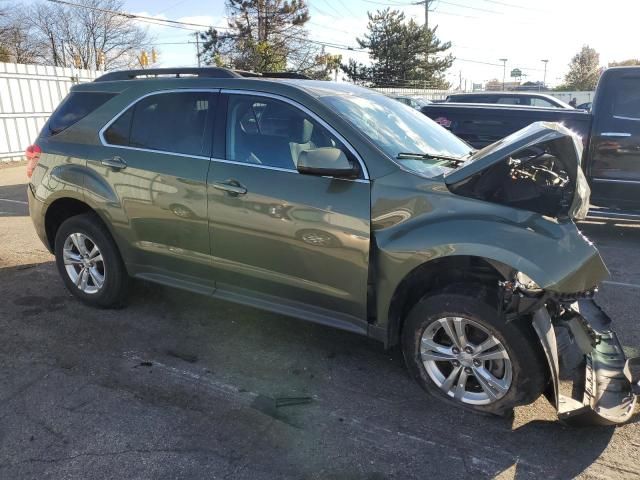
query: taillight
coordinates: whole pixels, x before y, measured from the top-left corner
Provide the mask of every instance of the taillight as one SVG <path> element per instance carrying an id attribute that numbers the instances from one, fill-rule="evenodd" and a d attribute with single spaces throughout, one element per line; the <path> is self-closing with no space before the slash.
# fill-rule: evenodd
<path id="1" fill-rule="evenodd" d="M 29 146 L 26 150 L 25 155 L 27 159 L 27 177 L 31 178 L 37 164 L 39 160 L 42 151 L 39 146 L 34 144 Z"/>

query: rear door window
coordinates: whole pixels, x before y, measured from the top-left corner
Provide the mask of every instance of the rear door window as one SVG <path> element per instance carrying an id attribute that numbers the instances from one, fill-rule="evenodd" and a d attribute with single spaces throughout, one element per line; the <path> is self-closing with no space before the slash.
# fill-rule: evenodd
<path id="1" fill-rule="evenodd" d="M 622 77 L 615 82 L 614 95 L 612 109 L 613 116 L 629 119 L 640 120 L 640 77 Z"/>
<path id="2" fill-rule="evenodd" d="M 116 95 L 114 93 L 96 92 L 71 92 L 50 117 L 43 131 L 44 136 L 53 136 L 65 130 L 82 119 Z"/>
<path id="3" fill-rule="evenodd" d="M 504 97 L 500 97 L 497 102 L 499 104 L 520 105 L 522 105 L 526 103 L 522 101 L 521 97 L 511 96 L 506 96 Z"/>
<path id="4" fill-rule="evenodd" d="M 531 105 L 533 106 L 540 107 L 544 107 L 551 108 L 556 107 L 556 105 L 549 101 L 545 99 L 537 97 L 533 97 L 532 99 L 531 97 Z"/>
<path id="5" fill-rule="evenodd" d="M 154 94 L 142 99 L 120 116 L 105 130 L 104 137 L 107 144 L 131 147 L 149 150 L 188 155 L 205 156 L 210 155 L 212 124 L 216 101 L 216 93 L 204 91 L 185 91 Z"/>

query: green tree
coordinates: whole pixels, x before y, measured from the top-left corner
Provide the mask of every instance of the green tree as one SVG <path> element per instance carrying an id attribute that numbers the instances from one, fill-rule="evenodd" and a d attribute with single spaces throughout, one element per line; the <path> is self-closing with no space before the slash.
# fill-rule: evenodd
<path id="1" fill-rule="evenodd" d="M 567 90 L 578 90 L 585 91 L 594 90 L 600 75 L 599 60 L 599 55 L 596 50 L 585 44 L 580 51 L 572 59 L 569 65 L 569 71 L 565 77 L 565 81 L 561 88 Z"/>
<path id="2" fill-rule="evenodd" d="M 342 55 L 325 53 L 323 48 L 320 54 L 315 57 L 315 67 L 306 70 L 305 74 L 314 79 L 323 80 L 330 80 L 333 75 L 334 80 L 337 80 L 337 76 L 342 62 Z"/>
<path id="3" fill-rule="evenodd" d="M 305 25 L 310 17 L 308 7 L 305 0 L 226 0 L 229 30 L 222 33 L 212 28 L 200 35 L 203 42 L 201 57 L 207 64 L 223 65 L 243 70 L 262 72 L 291 70 L 303 73 L 313 73 L 317 72 L 323 59 L 319 46 L 308 41 Z"/>
<path id="4" fill-rule="evenodd" d="M 439 88 L 449 86 L 444 79 L 444 72 L 451 67 L 454 59 L 452 55 L 446 53 L 451 46 L 451 42 L 442 42 L 436 35 L 437 26 L 428 30 L 411 19 L 406 21 L 404 13 L 387 8 L 374 13 L 368 12 L 368 31 L 362 39 L 357 39 L 360 46 L 369 50 L 372 66 L 368 69 L 355 63 L 343 66 L 343 71 L 354 81 L 360 79 L 350 76 L 351 71 L 357 76 L 365 73 L 366 77 L 365 81 L 374 86 L 390 86 L 412 82 L 419 82 L 430 87 Z"/>
<path id="5" fill-rule="evenodd" d="M 355 83 L 366 83 L 370 82 L 372 76 L 371 72 L 371 68 L 350 58 L 347 64 L 341 64 L 340 67 L 341 71 L 346 74 L 351 81 Z"/>

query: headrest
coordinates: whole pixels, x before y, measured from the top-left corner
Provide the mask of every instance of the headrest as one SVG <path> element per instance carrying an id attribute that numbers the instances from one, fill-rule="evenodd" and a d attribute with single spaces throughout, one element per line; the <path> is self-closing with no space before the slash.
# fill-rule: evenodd
<path id="1" fill-rule="evenodd" d="M 308 119 L 296 116 L 290 119 L 289 124 L 289 133 L 291 142 L 303 144 L 310 142 L 312 137 L 314 125 Z"/>

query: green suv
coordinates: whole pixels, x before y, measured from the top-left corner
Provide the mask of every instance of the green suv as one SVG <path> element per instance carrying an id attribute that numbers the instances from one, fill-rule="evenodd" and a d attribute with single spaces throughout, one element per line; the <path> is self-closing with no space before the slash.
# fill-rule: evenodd
<path id="1" fill-rule="evenodd" d="M 65 285 L 80 301 L 99 307 L 122 306 L 133 277 L 275 312 L 373 337 L 390 347 L 400 344 L 410 373 L 426 391 L 445 401 L 477 411 L 504 415 L 516 406 L 532 402 L 544 392 L 566 421 L 625 422 L 633 413 L 637 388 L 637 360 L 627 360 L 606 316 L 591 300 L 597 284 L 609 274 L 596 249 L 572 221 L 587 214 L 589 189 L 580 167 L 581 142 L 559 124 L 535 124 L 478 152 L 417 111 L 379 93 L 352 85 L 293 78 L 267 78 L 219 68 L 117 71 L 73 88 L 27 151 L 30 211 L 38 235 L 53 254 Z"/>

